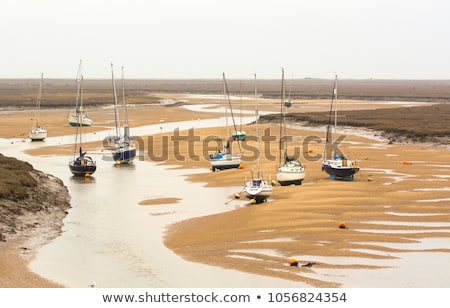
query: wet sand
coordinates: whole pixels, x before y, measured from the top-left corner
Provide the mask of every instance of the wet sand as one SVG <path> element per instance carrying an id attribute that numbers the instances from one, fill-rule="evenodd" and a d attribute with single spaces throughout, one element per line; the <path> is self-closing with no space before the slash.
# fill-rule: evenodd
<path id="1" fill-rule="evenodd" d="M 301 161 L 307 165 L 307 174 L 302 186 L 275 187 L 268 203 L 251 205 L 225 213 L 192 219 L 169 226 L 165 239 L 165 245 L 187 260 L 258 274 L 299 281 L 318 287 L 340 287 L 339 274 L 329 277 L 319 274 L 330 270 L 358 270 L 370 272 L 385 267 L 383 261 L 397 258 L 402 252 L 450 253 L 450 245 L 431 249 L 421 248 L 420 241 L 429 238 L 450 238 L 450 220 L 449 193 L 450 166 L 447 161 L 448 149 L 434 145 L 390 144 L 380 138 L 372 138 L 374 133 L 349 130 L 342 148 L 353 158 L 360 160 L 361 170 L 352 182 L 330 181 L 321 170 L 321 161 L 310 158 L 322 153 L 324 144 L 312 143 L 307 149 L 300 146 L 305 137 L 313 135 L 323 138 L 323 131 L 318 128 L 307 129 L 297 125 L 287 131 L 295 137 L 290 149 L 301 148 Z M 1 249 L 2 277 L 9 277 L 6 281 L 0 280 L 0 286 L 58 287 L 26 270 L 27 260 L 20 257 L 20 249 Z M 175 121 L 214 117 L 218 114 L 194 113 L 181 107 L 141 106 L 130 109 L 131 127 Z M 251 159 L 244 162 L 244 168 L 190 175 L 189 181 L 208 183 L 204 186 L 242 185 L 256 162 Z M 1 116 L 12 126 L 1 125 L 0 137 L 24 136 L 29 119 L 23 111 Z M 210 166 L 202 151 L 202 145 L 198 141 L 193 150 L 200 158 L 196 161 L 187 159 L 183 161 L 176 160 L 172 147 L 168 148 L 168 159 L 161 163 L 171 167 L 187 169 Z M 45 120 L 49 134 L 65 135 L 73 133 L 73 128 L 66 125 L 66 113 L 56 109 Z M 97 109 L 90 112 L 98 124 L 85 130 L 93 132 L 112 128 L 112 110 Z M 275 179 L 276 162 L 265 154 L 260 160 L 266 178 Z M 195 129 L 195 135 L 204 140 L 209 136 L 223 136 L 226 130 L 219 124 L 217 128 Z M 34 155 L 68 155 L 65 147 L 42 147 L 28 153 Z M 297 258 L 301 264 L 313 263 L 313 267 L 292 268 L 287 264 L 290 258 Z M 262 102 L 261 109 L 276 112 L 278 100 Z M 156 206 L 176 199 L 143 200 L 142 205 Z M 153 148 L 160 149 L 162 136 L 172 136 L 172 132 L 153 136 Z M 192 103 L 222 103 L 218 101 L 182 97 Z M 189 142 L 181 142 L 178 152 L 188 157 Z M 278 126 L 260 125 L 260 130 L 273 129 L 272 136 L 278 136 Z M 267 152 L 277 157 L 278 142 L 272 142 Z M 333 262 L 333 257 L 347 258 L 350 262 L 344 265 Z M 243 128 L 249 136 L 255 133 L 255 125 L 247 125 Z M 101 149 L 101 143 L 93 143 L 86 146 L 87 151 Z M 344 104 L 344 108 L 363 108 L 358 102 Z M 328 104 L 310 104 L 315 110 L 319 107 L 326 111 Z M 20 247 L 20 238 L 16 242 L 8 243 L 9 247 Z M 362 258 L 364 262 L 357 264 L 351 262 L 352 258 Z M 338 228 L 338 224 L 343 221 L 347 224 L 345 229 Z M 408 248 L 410 243 L 419 243 L 415 249 Z M 147 138 L 143 138 L 144 149 L 148 149 Z M 229 206 L 233 207 L 234 196 L 230 196 Z M 448 287 L 450 283 L 443 280 L 441 287 Z M 244 150 L 244 155 L 251 156 L 250 152 Z M 185 137 L 189 132 L 179 132 Z"/>

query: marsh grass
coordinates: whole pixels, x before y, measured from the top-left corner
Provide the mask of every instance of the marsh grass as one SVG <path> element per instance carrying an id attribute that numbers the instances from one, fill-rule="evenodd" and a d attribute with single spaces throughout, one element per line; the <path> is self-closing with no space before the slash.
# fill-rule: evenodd
<path id="1" fill-rule="evenodd" d="M 339 84 L 339 98 L 349 99 L 397 101 L 425 101 L 440 102 L 449 101 L 450 95 L 450 80 L 412 80 L 340 79 Z M 222 80 L 219 75 L 217 79 L 131 79 L 125 81 L 127 99 L 130 103 L 141 104 L 148 104 L 159 103 L 158 98 L 151 93 L 180 93 L 223 94 Z M 39 79 L 0 79 L 0 107 L 7 107 L 34 106 L 39 84 Z M 41 108 L 69 107 L 73 106 L 74 92 L 74 80 L 66 79 L 44 79 Z M 291 99 L 327 99 L 331 97 L 333 84 L 333 79 L 304 78 L 287 81 Z M 86 105 L 92 106 L 108 104 L 112 104 L 112 87 L 110 79 L 90 79 L 85 75 L 84 84 L 84 90 Z M 259 79 L 258 84 L 258 93 L 265 98 L 280 98 L 280 79 Z M 239 80 L 230 78 L 227 82 L 232 95 L 252 95 L 254 88 L 254 82 L 252 78 Z M 117 82 L 117 88 L 121 89 L 121 83 Z"/>
<path id="2" fill-rule="evenodd" d="M 396 138 L 404 137 L 416 142 L 424 142 L 429 141 L 433 142 L 447 138 L 450 139 L 450 128 L 447 123 L 450 123 L 450 104 L 441 103 L 443 104 L 431 104 L 427 106 L 423 106 L 392 108 L 384 108 L 372 110 L 341 110 L 338 119 L 338 125 L 345 126 L 362 127 L 383 132 L 387 137 Z M 287 121 L 292 122 L 306 122 L 311 125 L 324 125 L 328 124 L 328 112 L 316 112 L 312 113 L 292 113 L 287 115 Z M 271 122 L 278 121 L 279 115 L 272 114 L 261 116 L 261 122 Z"/>
<path id="3" fill-rule="evenodd" d="M 37 185 L 37 181 L 32 177 L 30 173 L 33 169 L 33 168 L 29 163 L 17 160 L 16 158 L 11 157 L 7 157 L 1 154 L 0 155 L 0 174 L 3 174 L 0 178 L 0 198 L 7 198 L 22 199 L 27 196 L 27 187 L 32 187 Z"/>

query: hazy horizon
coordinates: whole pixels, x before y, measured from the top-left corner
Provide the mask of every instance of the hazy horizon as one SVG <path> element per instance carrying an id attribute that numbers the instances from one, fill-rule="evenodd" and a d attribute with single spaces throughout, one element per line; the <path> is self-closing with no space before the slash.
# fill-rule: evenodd
<path id="1" fill-rule="evenodd" d="M 75 79 L 79 61 L 83 60 L 83 75 L 90 79 L 109 79 L 111 75 L 110 63 L 114 63 L 116 77 L 120 75 L 120 67 L 124 66 L 126 79 L 220 79 L 223 71 L 229 79 L 251 79 L 256 72 L 258 79 L 276 79 L 281 77 L 281 67 L 285 67 L 286 79 L 332 79 L 336 73 L 340 79 L 415 80 L 446 80 L 450 78 L 450 21 L 447 16 L 450 9 L 450 3 L 444 0 L 377 0 L 314 0 L 227 0 L 134 0 L 130 1 L 108 0 L 3 0 L 0 22 L 3 33 L 0 79 L 37 79 L 42 71 L 47 79 Z"/>

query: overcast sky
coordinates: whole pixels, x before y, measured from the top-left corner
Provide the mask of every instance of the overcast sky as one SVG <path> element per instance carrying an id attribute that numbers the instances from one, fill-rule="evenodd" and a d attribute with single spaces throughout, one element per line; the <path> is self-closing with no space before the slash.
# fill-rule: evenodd
<path id="1" fill-rule="evenodd" d="M 450 1 L 444 0 L 201 0 L 2 0 L 0 4 L 0 26 L 2 37 L 0 65 L 0 78 L 38 78 L 41 71 L 46 78 L 75 78 L 79 61 L 83 61 L 84 78 L 110 78 L 110 62 L 118 69 L 124 65 L 126 78 L 221 78 L 222 71 L 230 78 L 251 78 L 256 73 L 259 78 L 280 78 L 280 66 L 285 68 L 287 78 L 302 78 L 306 77 L 333 78 L 335 72 L 342 78 L 450 79 Z"/>

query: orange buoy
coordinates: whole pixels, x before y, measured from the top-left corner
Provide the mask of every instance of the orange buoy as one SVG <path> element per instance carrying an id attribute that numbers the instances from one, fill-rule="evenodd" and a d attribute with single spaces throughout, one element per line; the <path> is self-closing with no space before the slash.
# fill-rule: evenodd
<path id="1" fill-rule="evenodd" d="M 85 175 L 86 178 L 90 177 L 90 175 L 91 174 L 87 173 Z"/>
<path id="2" fill-rule="evenodd" d="M 346 229 L 346 227 L 347 227 L 345 222 L 344 221 L 340 221 L 338 224 L 338 227 L 342 229 Z"/>
<path id="3" fill-rule="evenodd" d="M 403 160 L 403 165 L 408 165 L 409 163 L 409 162 L 405 160 L 404 162 Z"/>
<path id="4" fill-rule="evenodd" d="M 289 260 L 290 267 L 291 266 L 298 266 L 298 261 L 295 259 L 293 258 Z"/>
<path id="5" fill-rule="evenodd" d="M 242 164 L 240 164 L 239 169 L 244 169 L 244 165 Z"/>

